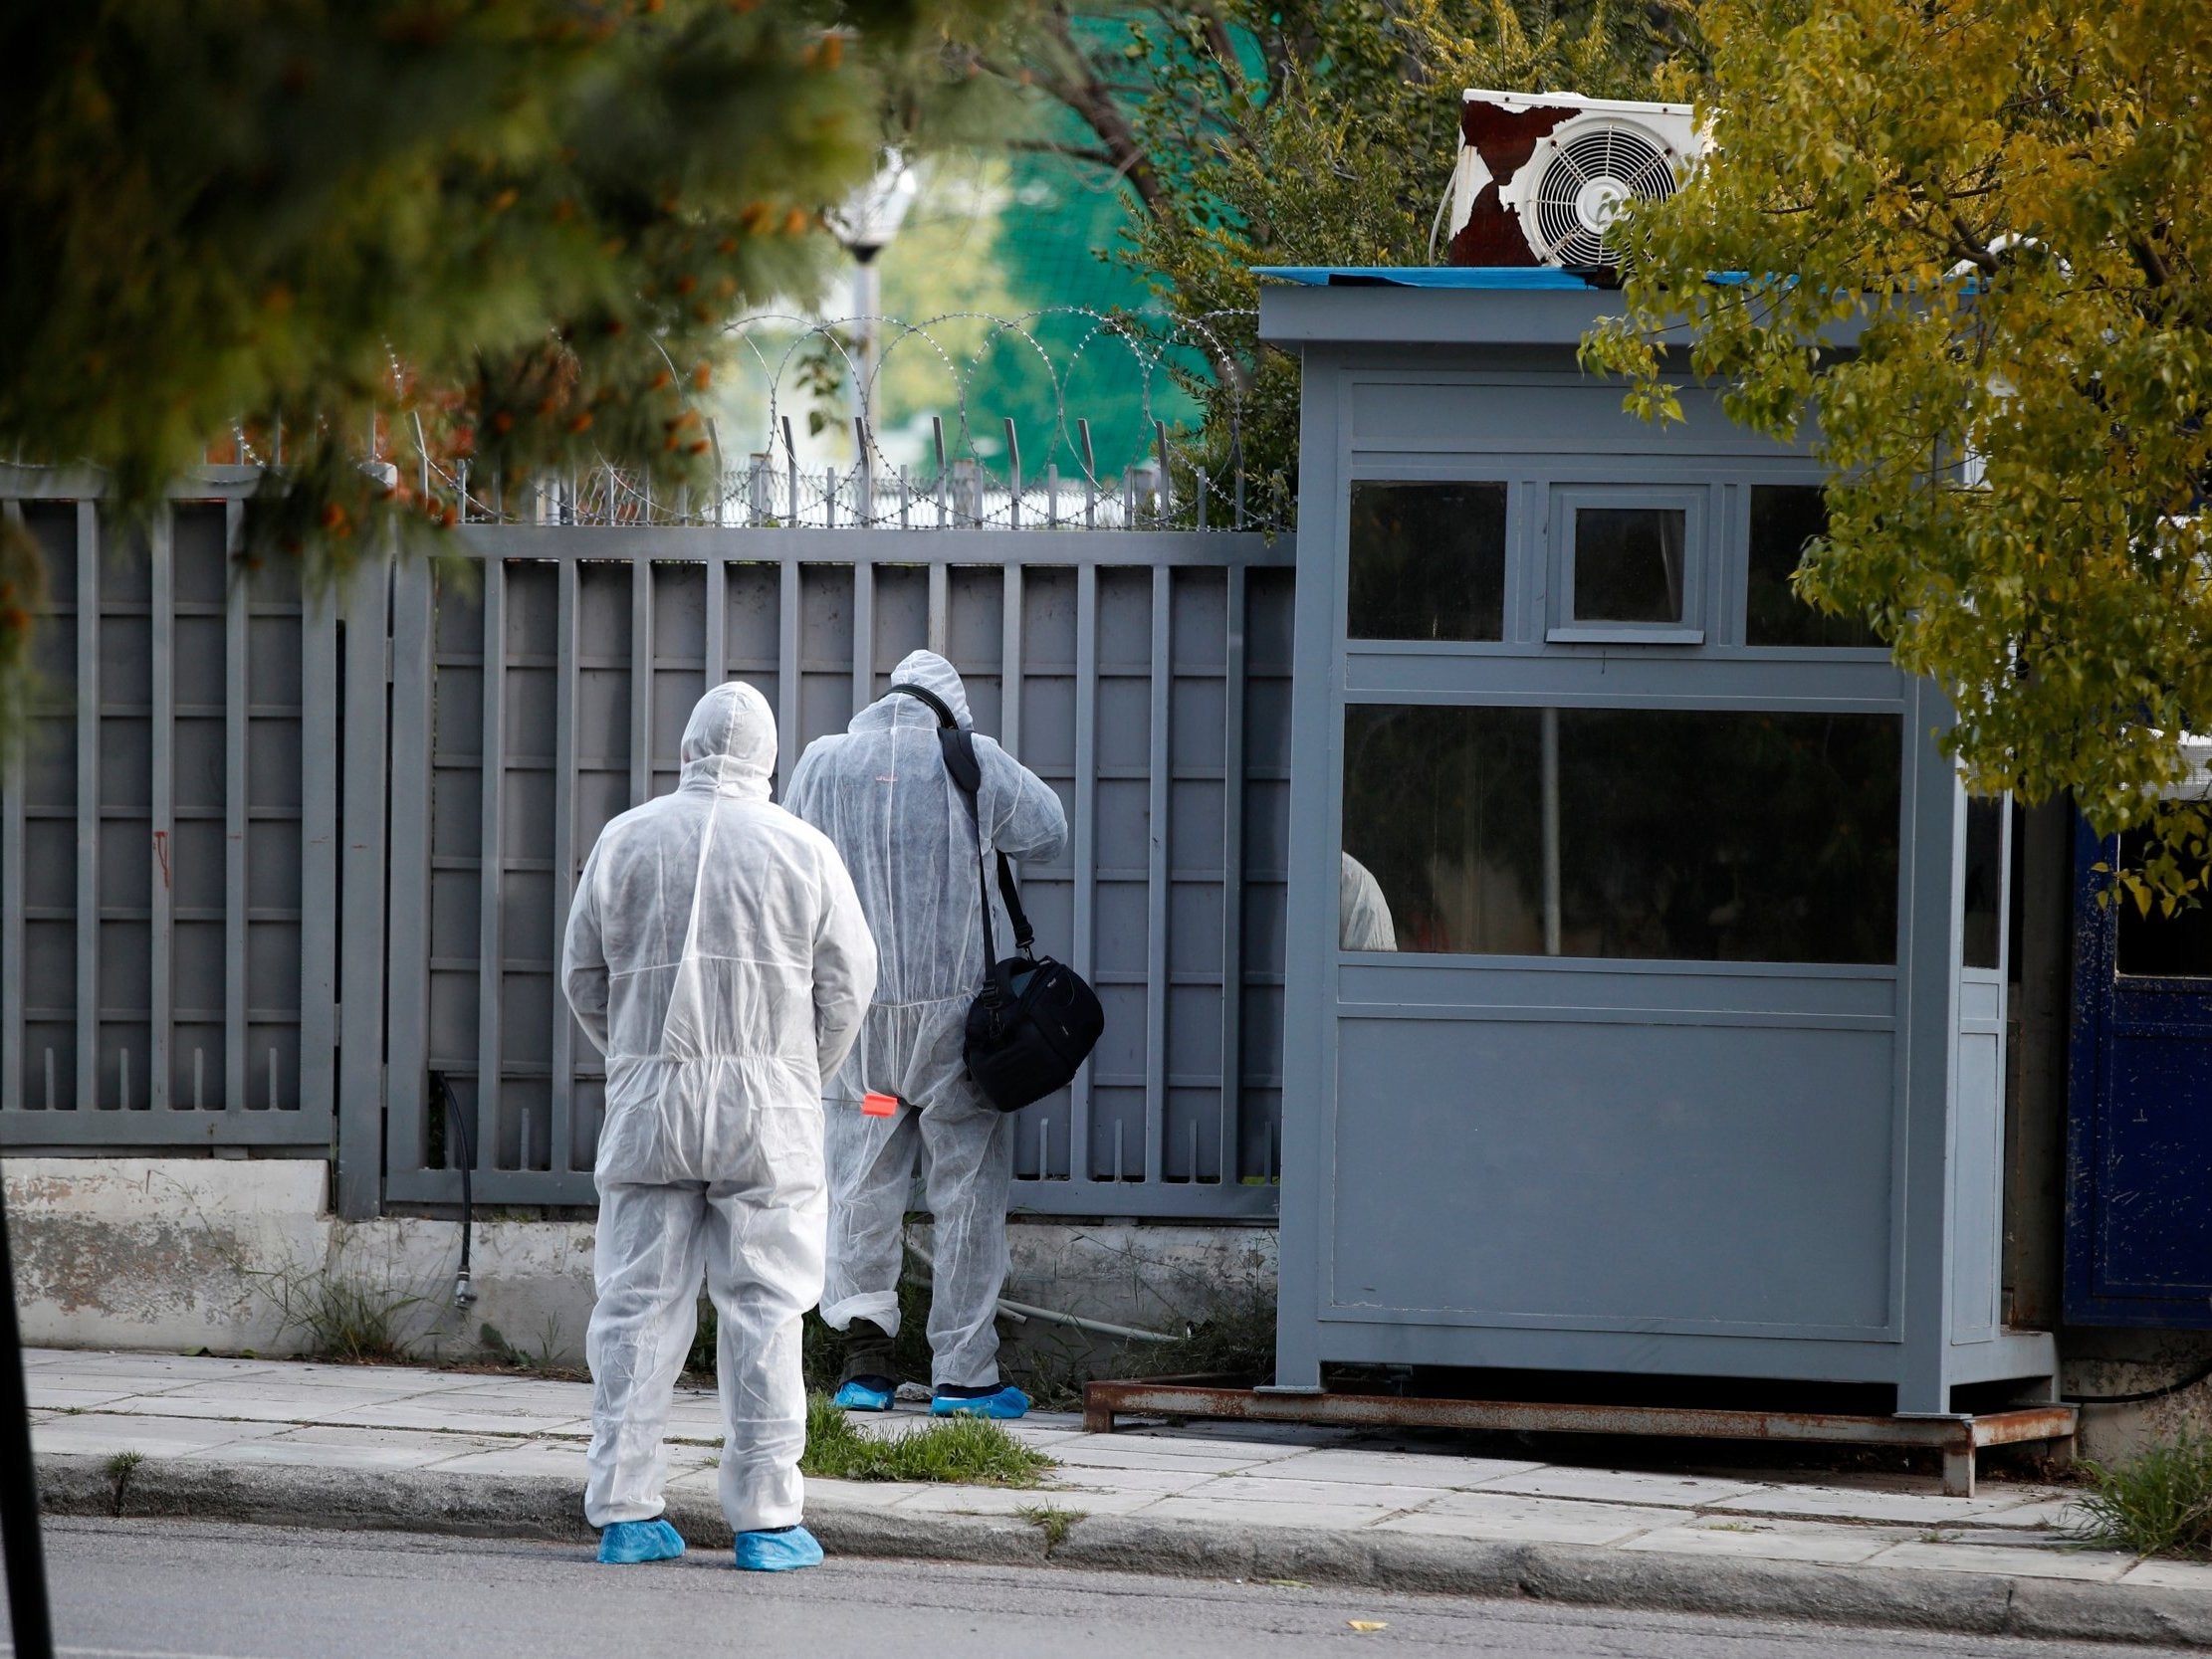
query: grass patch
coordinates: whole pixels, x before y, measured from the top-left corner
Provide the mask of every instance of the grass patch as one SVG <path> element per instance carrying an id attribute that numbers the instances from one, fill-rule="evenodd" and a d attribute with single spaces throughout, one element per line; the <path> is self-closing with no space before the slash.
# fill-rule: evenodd
<path id="1" fill-rule="evenodd" d="M 995 1422 L 972 1418 L 941 1418 L 917 1429 L 879 1439 L 860 1431 L 826 1394 L 809 1395 L 806 1449 L 800 1465 L 802 1472 L 815 1477 L 863 1481 L 926 1482 L 1035 1488 L 1057 1462 L 1022 1443 Z"/>
<path id="2" fill-rule="evenodd" d="M 1019 1507 L 1013 1512 L 1018 1519 L 1037 1528 L 1043 1535 L 1048 1553 L 1058 1548 L 1065 1540 L 1077 1522 L 1085 1518 L 1086 1512 L 1066 1510 L 1049 1505 Z"/>
<path id="3" fill-rule="evenodd" d="M 111 1514 L 117 1519 L 121 1518 L 127 1485 L 132 1474 L 145 1460 L 144 1454 L 133 1450 L 115 1452 L 106 1462 L 105 1469 L 112 1484 Z"/>
<path id="4" fill-rule="evenodd" d="M 2154 1445 L 2129 1462 L 2110 1467 L 2091 1462 L 2083 1464 L 2091 1489 L 2078 1501 L 2090 1519 L 2086 1535 L 2094 1541 L 2141 1555 L 2212 1558 L 2212 1437 L 2191 1430 L 2172 1441 Z"/>

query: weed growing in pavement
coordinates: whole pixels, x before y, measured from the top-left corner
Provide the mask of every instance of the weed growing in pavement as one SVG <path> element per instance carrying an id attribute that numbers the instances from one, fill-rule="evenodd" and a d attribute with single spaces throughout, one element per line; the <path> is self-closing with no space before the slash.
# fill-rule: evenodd
<path id="1" fill-rule="evenodd" d="M 116 1519 L 121 1517 L 126 1489 L 131 1475 L 145 1460 L 144 1454 L 134 1450 L 114 1452 L 106 1462 L 105 1469 L 113 1485 L 111 1513 Z"/>
<path id="2" fill-rule="evenodd" d="M 2077 1501 L 2088 1516 L 2086 1538 L 2142 1555 L 2212 1556 L 2212 1437 L 2189 1429 L 2174 1440 L 2155 1444 L 2134 1458 L 2116 1466 L 2083 1463 L 2091 1488 Z"/>
<path id="3" fill-rule="evenodd" d="M 1065 1540 L 1077 1522 L 1086 1518 L 1087 1512 L 1066 1510 L 1050 1505 L 1017 1507 L 1013 1512 L 1018 1519 L 1037 1528 L 1043 1535 L 1047 1553 L 1056 1550 Z"/>
<path id="4" fill-rule="evenodd" d="M 358 1278 L 334 1262 L 330 1270 L 317 1273 L 289 1269 L 268 1275 L 266 1281 L 288 1332 L 298 1332 L 307 1357 L 352 1363 L 404 1363 L 408 1357 L 400 1333 L 400 1319 L 424 1299 Z"/>
<path id="5" fill-rule="evenodd" d="M 1057 1461 L 1024 1444 L 994 1421 L 960 1417 L 933 1420 L 925 1426 L 877 1438 L 862 1431 L 823 1393 L 809 1395 L 806 1449 L 800 1464 L 802 1472 L 813 1477 L 868 1481 L 937 1482 L 1022 1488 L 1038 1487 Z"/>

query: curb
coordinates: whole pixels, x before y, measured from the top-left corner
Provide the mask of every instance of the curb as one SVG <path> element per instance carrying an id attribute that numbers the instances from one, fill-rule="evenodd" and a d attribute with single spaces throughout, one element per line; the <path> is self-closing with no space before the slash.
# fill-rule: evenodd
<path id="1" fill-rule="evenodd" d="M 1935 1572 L 1691 1556 L 1559 1545 L 1099 1516 L 1082 1518 L 1050 1549 L 1038 1527 L 1012 1519 L 814 1503 L 806 1523 L 834 1554 L 979 1564 L 1070 1567 L 1221 1579 L 1292 1579 L 1322 1585 L 1993 1635 L 2212 1648 L 2212 1597 L 2178 1590 L 1970 1572 Z M 556 1476 L 492 1476 L 148 1459 L 117 1480 L 107 1459 L 83 1454 L 46 1458 L 38 1471 L 47 1514 L 130 1519 L 177 1518 L 320 1528 L 396 1530 L 583 1544 L 595 1535 L 582 1519 L 580 1483 Z M 712 1493 L 670 1493 L 668 1517 L 696 1548 L 728 1549 L 733 1537 Z"/>

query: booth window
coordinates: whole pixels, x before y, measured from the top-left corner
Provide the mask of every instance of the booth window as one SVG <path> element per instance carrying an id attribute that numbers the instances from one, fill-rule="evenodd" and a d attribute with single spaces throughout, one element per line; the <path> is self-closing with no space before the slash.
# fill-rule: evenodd
<path id="1" fill-rule="evenodd" d="M 1503 638 L 1506 567 L 1506 485 L 1492 482 L 1356 482 L 1351 486 L 1348 634 L 1353 639 L 1495 642 Z"/>
<path id="2" fill-rule="evenodd" d="M 1863 618 L 1830 614 L 1800 599 L 1790 582 L 1808 543 L 1826 534 L 1829 524 L 1824 490 L 1818 486 L 1759 486 L 1751 488 L 1746 593 L 1745 640 L 1748 645 L 1776 647 L 1880 647 L 1880 641 Z"/>
<path id="3" fill-rule="evenodd" d="M 1995 970 L 2002 965 L 2000 958 L 2003 883 L 2003 820 L 2006 801 L 1997 797 L 1969 797 L 1966 803 L 1965 859 L 1962 892 L 1962 966 L 1971 969 Z"/>
<path id="4" fill-rule="evenodd" d="M 1699 590 L 1702 491 L 1576 487 L 1555 492 L 1553 515 L 1555 586 L 1560 595 L 1547 636 L 1550 641 L 1694 645 L 1702 642 Z"/>
<path id="5" fill-rule="evenodd" d="M 1374 903 L 1402 951 L 1728 961 L 1891 964 L 1895 958 L 1902 726 L 1895 715 L 1354 705 L 1346 710 L 1343 853 L 1373 880 Z"/>
<path id="6" fill-rule="evenodd" d="M 2115 893 L 2111 902 L 2117 911 L 2115 968 L 2120 975 L 2150 977 L 2212 978 L 2212 907 L 2202 904 L 2165 915 L 2154 902 L 2146 916 L 2124 893 Z M 2134 831 L 2122 835 L 2118 857 L 2123 867 L 2140 864 L 2152 848 L 2146 832 Z"/>

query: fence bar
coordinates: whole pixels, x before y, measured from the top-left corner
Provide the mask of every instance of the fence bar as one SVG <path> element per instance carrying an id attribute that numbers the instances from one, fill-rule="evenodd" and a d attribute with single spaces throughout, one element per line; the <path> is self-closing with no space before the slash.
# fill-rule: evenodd
<path id="1" fill-rule="evenodd" d="M 101 734 L 100 628 L 101 596 L 98 505 L 92 501 L 79 501 L 76 514 L 77 608 L 76 809 L 79 826 L 76 868 L 76 941 L 77 1105 L 88 1114 L 98 1109 L 99 1061 L 99 854 Z"/>
<path id="2" fill-rule="evenodd" d="M 430 901 L 433 875 L 430 808 L 435 740 L 433 694 L 438 592 L 430 567 L 422 560 L 406 560 L 395 571 L 392 628 L 393 677 L 390 698 L 393 751 L 390 760 L 390 858 L 393 871 L 423 871 L 423 880 L 413 884 L 394 883 L 388 930 L 390 957 L 395 966 L 389 989 L 388 1068 L 385 1094 L 387 1166 L 394 1174 L 419 1167 L 428 1153 L 426 1114 L 445 1111 L 442 1101 L 428 1095 Z"/>
<path id="3" fill-rule="evenodd" d="M 0 1113 L 22 1109 L 22 1082 L 26 1067 L 24 1047 L 24 889 L 25 883 L 23 750 L 31 734 L 27 731 L 12 750 L 0 779 Z M 20 533 L 23 527 L 20 505 L 12 502 L 6 506 L 6 520 Z"/>
<path id="4" fill-rule="evenodd" d="M 1222 1009 L 1221 1056 L 1222 1090 L 1219 1127 L 1218 1177 L 1223 1186 L 1234 1185 L 1241 1175 L 1239 1135 L 1242 1094 L 1241 1014 L 1242 998 L 1245 712 L 1247 572 L 1233 565 L 1226 572 L 1223 766 Z"/>
<path id="5" fill-rule="evenodd" d="M 630 754 L 629 806 L 636 807 L 652 797 L 651 728 L 653 693 L 652 575 L 651 560 L 640 556 L 631 562 Z"/>
<path id="6" fill-rule="evenodd" d="M 781 430 L 786 456 L 789 504 L 788 523 L 793 527 L 801 525 L 799 473 L 794 438 L 790 418 L 786 415 L 781 418 Z"/>
<path id="7" fill-rule="evenodd" d="M 1071 832 L 1074 869 L 1073 922 L 1073 963 L 1084 978 L 1095 980 L 1096 761 L 1098 667 L 1098 567 L 1086 564 L 1077 573 L 1074 787 L 1076 807 Z M 1094 1150 L 1092 1143 L 1093 1065 L 1088 1058 L 1071 1085 L 1071 1147 L 1081 1147 L 1084 1176 L 1091 1179 Z"/>
<path id="8" fill-rule="evenodd" d="M 1021 745 L 1021 715 L 1023 674 L 1024 566 L 1009 563 L 1002 572 L 1001 668 L 1001 704 L 999 741 L 1008 754 L 1018 758 Z"/>
<path id="9" fill-rule="evenodd" d="M 710 691 L 728 678 L 727 624 L 728 604 L 727 563 L 721 556 L 710 556 L 705 563 L 706 590 L 705 601 L 705 689 Z M 571 640 L 571 635 L 563 632 L 563 640 Z"/>
<path id="10" fill-rule="evenodd" d="M 151 531 L 151 728 L 149 936 L 150 940 L 147 1105 L 157 1115 L 171 1105 L 174 985 L 173 915 L 175 683 L 174 670 L 175 582 L 174 507 L 165 504 L 153 517 Z"/>
<path id="11" fill-rule="evenodd" d="M 301 938 L 299 1108 L 308 1133 L 327 1133 L 335 1104 L 340 944 L 372 961 L 378 977 L 373 1009 L 382 1021 L 386 954 L 384 855 L 389 799 L 388 735 L 381 724 L 370 735 L 369 754 L 379 773 L 373 785 L 349 777 L 348 788 L 371 787 L 371 797 L 357 809 L 348 792 L 348 817 L 365 808 L 380 866 L 370 873 L 367 938 L 355 949 L 332 921 L 340 918 L 339 755 L 338 600 L 328 590 L 320 598 L 301 595 Z M 355 657 L 368 678 L 361 700 L 381 723 L 386 707 L 388 577 L 384 560 L 374 560 L 374 629 Z M 377 1070 L 368 1070 L 362 1125 L 350 1126 L 375 1180 L 379 1080 Z M 408 868 L 428 872 L 426 860 Z"/>
<path id="12" fill-rule="evenodd" d="M 1017 530 L 1021 527 L 1022 486 L 1022 467 L 1015 420 L 1006 416 L 1004 424 L 1008 455 L 1009 477 L 1009 527 Z"/>
<path id="13" fill-rule="evenodd" d="M 578 689 L 578 569 L 573 561 L 562 562 L 557 574 L 554 739 L 555 792 L 553 843 L 553 949 L 554 961 L 552 1019 L 549 1170 L 569 1169 L 573 1155 L 573 1102 L 576 1024 L 568 1006 L 559 966 L 575 882 L 575 787 L 577 771 L 575 713 Z M 717 637 L 715 596 L 709 587 L 709 681 L 713 684 Z M 720 573 L 720 560 L 710 563 L 710 580 Z"/>
<path id="14" fill-rule="evenodd" d="M 475 1141 L 479 1164 L 497 1167 L 502 1062 L 502 998 L 504 961 L 503 895 L 506 612 L 505 560 L 486 561 L 483 596 L 482 735 L 479 881 L 477 1126 Z M 641 573 L 650 569 L 642 559 L 633 568 Z"/>
<path id="15" fill-rule="evenodd" d="M 1087 529 L 1096 529 L 1096 511 L 1099 494 L 1099 484 L 1089 423 L 1086 417 L 1077 421 L 1083 471 L 1085 476 L 1085 498 L 1084 522 Z"/>
<path id="16" fill-rule="evenodd" d="M 248 733 L 251 685 L 248 661 L 250 579 L 242 566 L 227 584 L 225 627 L 225 878 L 224 998 L 225 1060 L 223 1104 L 228 1111 L 242 1110 L 247 1104 L 247 1004 Z M 243 517 L 243 502 L 234 499 L 225 504 L 225 548 L 236 545 Z M 310 658 L 303 638 L 303 705 Z M 304 1072 L 308 1056 L 303 1042 L 301 1061 Z M 303 726 L 303 762 L 306 757 L 306 733 Z"/>
<path id="17" fill-rule="evenodd" d="M 800 748 L 801 627 L 801 567 L 795 558 L 785 557 L 780 566 L 777 663 L 777 744 L 779 780 L 785 787 Z"/>
<path id="18" fill-rule="evenodd" d="M 875 571 L 872 562 L 856 560 L 853 566 L 852 652 L 853 710 L 855 715 L 874 701 L 875 651 L 874 603 Z"/>
<path id="19" fill-rule="evenodd" d="M 940 528 L 948 527 L 949 519 L 949 473 L 942 417 L 933 414 L 932 419 L 933 442 L 937 467 L 936 482 L 937 523 Z"/>
<path id="20" fill-rule="evenodd" d="M 1154 420 L 1155 436 L 1160 468 L 1160 487 L 1157 510 L 1163 522 L 1171 516 L 1173 501 L 1172 470 L 1169 443 L 1164 421 Z"/>
<path id="21" fill-rule="evenodd" d="M 949 566 L 942 562 L 934 562 L 929 566 L 927 636 L 928 649 L 941 655 L 949 655 Z"/>
<path id="22" fill-rule="evenodd" d="M 386 811 L 388 781 L 385 667 L 388 632 L 389 554 L 361 559 L 344 595 L 345 651 L 344 706 L 344 853 L 339 898 L 343 953 L 338 959 L 340 1073 L 336 1093 L 336 1207 L 341 1218 L 363 1219 L 377 1215 L 381 1202 L 380 1107 L 384 1098 Z M 303 942 L 331 948 L 335 941 L 308 911 L 303 917 Z M 335 621 L 317 636 L 335 642 Z M 408 962 L 409 972 L 421 973 L 423 958 Z M 334 686 L 328 687 L 327 707 L 335 707 Z M 303 907 L 315 904 L 315 894 L 303 890 Z"/>
<path id="23" fill-rule="evenodd" d="M 1145 1178 L 1155 1182 L 1166 1179 L 1168 972 L 1169 944 L 1171 761 L 1170 719 L 1173 670 L 1172 641 L 1172 570 L 1153 568 L 1150 664 L 1148 881 L 1146 1020 L 1147 1040 Z"/>

